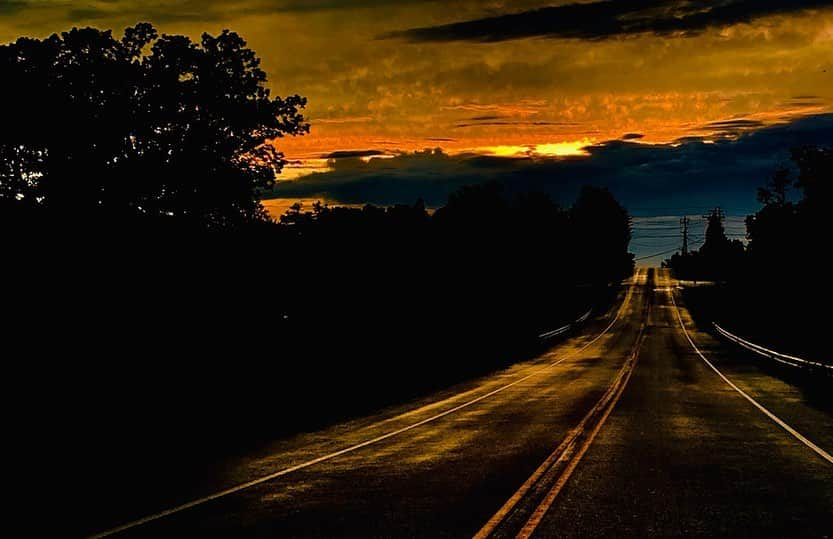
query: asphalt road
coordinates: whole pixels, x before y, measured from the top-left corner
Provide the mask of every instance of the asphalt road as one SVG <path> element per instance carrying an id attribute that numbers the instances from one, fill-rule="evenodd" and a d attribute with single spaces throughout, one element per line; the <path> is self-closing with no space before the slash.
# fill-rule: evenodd
<path id="1" fill-rule="evenodd" d="M 98 515 L 91 511 L 90 532 L 112 532 L 115 536 L 326 537 L 387 537 L 556 536 L 560 537 L 661 536 L 833 536 L 833 413 L 827 400 L 788 382 L 743 352 L 696 329 L 667 272 L 639 270 L 613 309 L 590 320 L 580 334 L 568 338 L 537 359 L 369 417 L 279 441 L 251 455 L 217 467 L 203 482 L 188 489 L 160 489 L 136 505 L 135 497 L 116 514 Z"/>

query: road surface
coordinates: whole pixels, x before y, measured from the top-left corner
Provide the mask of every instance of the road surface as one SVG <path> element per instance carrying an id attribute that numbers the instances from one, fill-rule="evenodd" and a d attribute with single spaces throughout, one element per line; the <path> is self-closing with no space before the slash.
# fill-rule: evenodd
<path id="1" fill-rule="evenodd" d="M 125 537 L 460 537 L 783 536 L 831 537 L 833 530 L 833 414 L 829 402 L 788 383 L 747 353 L 698 330 L 676 290 L 676 284 L 664 270 L 638 270 L 614 307 L 539 358 L 376 415 L 286 439 L 218 470 L 198 486 L 178 493 L 162 488 L 136 506 L 135 497 L 116 514 L 96 515 L 93 508 L 89 533 Z"/>

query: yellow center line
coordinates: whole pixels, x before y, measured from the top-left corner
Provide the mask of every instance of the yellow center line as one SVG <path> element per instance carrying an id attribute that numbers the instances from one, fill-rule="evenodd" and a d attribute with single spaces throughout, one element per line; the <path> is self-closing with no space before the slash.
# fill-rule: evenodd
<path id="1" fill-rule="evenodd" d="M 528 537 L 536 529 L 584 454 L 592 443 L 618 401 L 633 371 L 643 341 L 646 324 L 643 322 L 631 355 L 621 369 L 616 378 L 605 393 L 581 421 L 524 483 L 474 536 L 474 539 L 484 539 L 490 536 L 518 504 L 533 488 L 550 469 L 573 456 L 578 437 L 587 429 L 588 425 L 599 412 L 603 411 L 602 415 L 577 454 L 573 457 L 555 484 L 535 510 L 517 537 Z"/>

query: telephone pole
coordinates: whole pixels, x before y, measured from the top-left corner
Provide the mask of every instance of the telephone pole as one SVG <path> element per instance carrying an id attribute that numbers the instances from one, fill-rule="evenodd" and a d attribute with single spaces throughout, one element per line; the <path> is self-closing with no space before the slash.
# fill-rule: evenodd
<path id="1" fill-rule="evenodd" d="M 725 220 L 726 216 L 724 210 L 720 207 L 716 207 L 711 210 L 709 214 L 702 216 L 706 220 L 713 220 L 718 221 L 721 223 Z"/>
<path id="2" fill-rule="evenodd" d="M 688 256 L 688 233 L 689 217 L 685 216 L 680 219 L 681 231 L 683 236 L 682 251 L 682 256 Z"/>
<path id="3" fill-rule="evenodd" d="M 723 226 L 723 222 L 725 219 L 725 214 L 721 207 L 716 207 L 707 215 L 702 216 L 707 222 L 705 234 L 705 244 L 712 245 L 717 245 L 726 242 L 725 230 Z"/>

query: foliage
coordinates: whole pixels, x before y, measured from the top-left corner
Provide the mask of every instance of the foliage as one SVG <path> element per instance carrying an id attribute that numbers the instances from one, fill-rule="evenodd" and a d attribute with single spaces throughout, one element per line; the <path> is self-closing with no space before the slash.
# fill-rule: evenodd
<path id="1" fill-rule="evenodd" d="M 150 24 L 143 23 L 127 29 L 119 40 L 108 31 L 77 28 L 42 40 L 23 38 L 0 48 L 0 72 L 5 83 L 0 88 L 0 104 L 5 121 L 0 134 L 0 202 L 5 206 L 25 206 L 55 215 L 102 215 L 118 218 L 176 219 L 204 227 L 225 227 L 267 218 L 256 196 L 258 190 L 270 186 L 282 165 L 282 156 L 269 142 L 278 137 L 303 134 L 309 129 L 300 112 L 307 102 L 301 96 L 271 97 L 258 57 L 235 32 L 224 31 L 215 37 L 204 33 L 199 44 L 179 35 L 159 35 Z"/>
<path id="2" fill-rule="evenodd" d="M 498 272 L 505 278 L 518 274 L 518 280 L 539 284 L 557 275 L 565 277 L 568 282 L 600 283 L 617 282 L 633 271 L 633 257 L 627 251 L 630 234 L 630 220 L 626 210 L 604 189 L 585 187 L 572 207 L 565 210 L 544 194 L 533 192 L 509 196 L 498 181 L 466 186 L 451 195 L 446 205 L 429 216 L 421 200 L 413 206 L 400 205 L 385 209 L 368 205 L 363 208 L 330 207 L 317 203 L 306 213 L 299 204 L 280 218 L 281 224 L 297 238 L 296 247 L 305 250 L 332 252 L 347 248 L 374 256 L 382 250 L 388 255 L 411 256 L 417 254 L 443 260 L 447 268 L 458 271 Z"/>
<path id="3" fill-rule="evenodd" d="M 216 448 L 332 420 L 483 373 L 542 350 L 541 333 L 575 319 L 593 305 L 603 311 L 617 292 L 614 284 L 631 273 L 634 262 L 626 250 L 631 228 L 627 213 L 606 190 L 585 188 L 572 208 L 561 207 L 544 194 L 508 195 L 499 183 L 466 187 L 451 196 L 446 206 L 432 213 L 420 202 L 386 208 L 295 207 L 276 223 L 268 222 L 257 195 L 271 183 L 283 160 L 269 141 L 306 132 L 303 97 L 272 98 L 257 57 L 237 34 L 204 35 L 198 44 L 182 36 L 159 36 L 151 25 L 139 24 L 117 39 L 109 32 L 79 28 L 41 40 L 23 39 L 0 48 L 0 100 L 6 122 L 0 132 L 0 217 L 8 218 L 4 232 L 38 229 L 7 254 L 2 275 L 7 310 L 14 314 L 4 333 L 45 357 L 56 374 L 45 384 L 38 372 L 13 373 L 31 399 L 61 402 L 54 423 L 72 430 L 61 438 L 84 441 L 88 462 L 102 467 L 96 447 L 112 455 L 180 452 L 190 458 Z M 17 367 L 36 370 L 43 362 L 14 362 Z M 68 362 L 53 359 L 77 356 L 84 361 Z"/>
<path id="4" fill-rule="evenodd" d="M 716 212 L 709 216 L 705 242 L 702 248 L 685 256 L 676 253 L 667 263 L 679 277 L 692 279 L 745 280 L 762 282 L 786 279 L 801 272 L 811 271 L 825 267 L 820 259 L 817 263 L 801 264 L 827 254 L 818 248 L 818 232 L 826 228 L 826 213 L 833 205 L 833 150 L 826 148 L 804 147 L 792 150 L 792 160 L 798 173 L 796 178 L 791 168 L 781 167 L 776 170 L 765 186 L 758 189 L 758 199 L 762 206 L 760 210 L 746 218 L 747 235 L 749 242 L 746 248 L 737 240 L 730 242 L 725 235 L 720 217 Z"/>
<path id="5" fill-rule="evenodd" d="M 747 228 L 750 241 L 748 250 L 754 278 L 764 280 L 776 278 L 783 279 L 799 272 L 814 271 L 827 266 L 820 258 L 826 256 L 826 251 L 819 248 L 819 233 L 828 228 L 826 223 L 827 213 L 833 205 L 833 150 L 827 148 L 805 147 L 792 150 L 792 158 L 798 172 L 797 178 L 785 170 L 778 170 L 769 185 L 762 190 L 764 206 L 755 214 L 747 217 Z"/>
<path id="6" fill-rule="evenodd" d="M 722 212 L 718 209 L 714 209 L 707 217 L 707 223 L 704 242 L 701 248 L 684 256 L 678 253 L 672 256 L 667 263 L 675 272 L 678 278 L 697 280 L 730 280 L 738 277 L 744 262 L 745 253 L 743 243 L 738 240 L 729 240 L 725 232 Z"/>
<path id="7" fill-rule="evenodd" d="M 712 288 L 694 288 L 686 291 L 686 300 L 695 316 L 701 315 L 708 321 L 715 321 L 750 340 L 772 349 L 821 362 L 829 362 L 827 318 L 819 315 L 819 307 L 825 305 L 829 292 L 827 284 L 829 271 L 827 241 L 824 232 L 830 227 L 825 220 L 833 204 L 833 150 L 824 148 L 806 147 L 792 150 L 793 168 L 779 168 L 766 185 L 759 190 L 760 210 L 746 218 L 748 246 L 734 257 L 722 259 L 719 269 L 726 282 Z M 705 278 L 704 267 L 695 265 L 702 260 L 701 253 L 686 257 L 674 256 L 671 261 L 674 271 L 689 278 Z"/>

